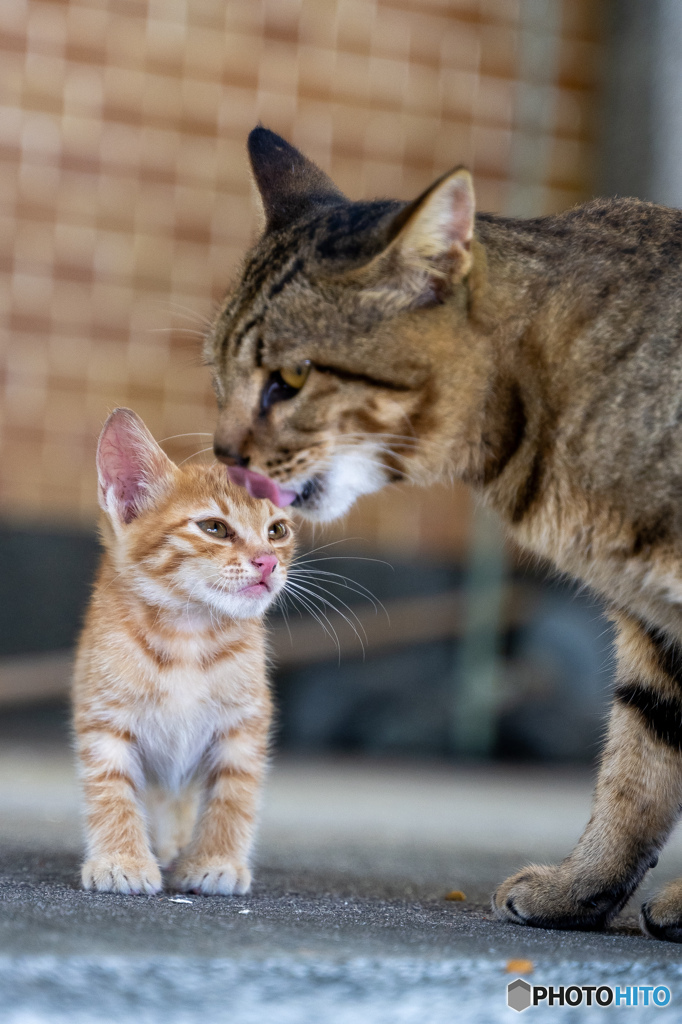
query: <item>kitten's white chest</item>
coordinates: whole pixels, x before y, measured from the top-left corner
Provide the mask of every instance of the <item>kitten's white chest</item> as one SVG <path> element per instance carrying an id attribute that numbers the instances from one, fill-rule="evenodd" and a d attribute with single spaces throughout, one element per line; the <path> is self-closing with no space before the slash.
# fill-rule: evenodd
<path id="1" fill-rule="evenodd" d="M 178 672 L 177 680 L 169 673 L 158 699 L 147 706 L 138 718 L 135 731 L 141 760 L 147 776 L 159 782 L 165 788 L 175 792 L 186 783 L 209 755 L 213 739 L 227 727 L 232 716 L 213 698 L 204 675 L 186 671 Z"/>

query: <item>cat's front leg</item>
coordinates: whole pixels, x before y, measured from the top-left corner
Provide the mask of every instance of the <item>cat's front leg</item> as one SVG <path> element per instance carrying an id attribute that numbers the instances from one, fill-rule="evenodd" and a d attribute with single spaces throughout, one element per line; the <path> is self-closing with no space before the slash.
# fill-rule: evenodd
<path id="1" fill-rule="evenodd" d="M 83 886 L 87 889 L 128 894 L 154 894 L 162 888 L 162 881 L 158 865 L 151 852 L 139 797 L 143 784 L 142 774 L 132 738 L 105 728 L 77 727 L 77 748 L 85 803 L 87 855 L 81 874 Z"/>
<path id="2" fill-rule="evenodd" d="M 193 841 L 181 857 L 174 874 L 174 883 L 178 889 L 199 894 L 241 895 L 249 891 L 251 883 L 249 860 L 253 839 L 258 798 L 267 755 L 268 717 L 257 717 L 221 737 L 215 749 L 212 769 L 208 777 L 204 806 Z"/>
<path id="3" fill-rule="evenodd" d="M 615 693 L 606 747 L 603 756 L 590 820 L 574 852 L 558 866 L 530 866 L 505 881 L 493 896 L 493 908 L 500 919 L 541 927 L 598 929 L 607 925 L 627 901 L 649 868 L 655 865 L 659 851 L 676 821 L 682 800 L 682 649 L 659 633 L 624 615 L 617 615 L 619 680 Z"/>
<path id="4" fill-rule="evenodd" d="M 682 879 L 677 879 L 666 886 L 643 905 L 641 909 L 640 922 L 644 932 L 654 938 L 682 943 Z"/>

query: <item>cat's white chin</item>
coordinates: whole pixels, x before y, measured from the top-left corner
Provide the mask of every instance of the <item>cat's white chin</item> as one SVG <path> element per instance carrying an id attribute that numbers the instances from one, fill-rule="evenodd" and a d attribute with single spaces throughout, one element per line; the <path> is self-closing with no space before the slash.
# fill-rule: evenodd
<path id="1" fill-rule="evenodd" d="M 315 478 L 313 491 L 308 499 L 295 501 L 294 506 L 306 519 L 318 522 L 329 522 L 341 517 L 349 510 L 360 495 L 372 493 L 382 488 L 388 481 L 387 471 L 380 465 L 377 454 L 374 450 L 366 451 L 359 447 L 349 451 L 335 454 L 330 467 L 322 474 Z"/>

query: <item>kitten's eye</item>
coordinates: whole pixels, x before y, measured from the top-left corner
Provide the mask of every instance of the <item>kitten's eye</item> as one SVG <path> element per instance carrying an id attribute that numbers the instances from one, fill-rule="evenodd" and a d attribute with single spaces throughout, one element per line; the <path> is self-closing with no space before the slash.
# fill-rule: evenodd
<path id="1" fill-rule="evenodd" d="M 288 536 L 288 530 L 285 524 L 281 522 L 276 522 L 271 524 L 268 531 L 268 535 L 271 540 L 278 540 Z"/>
<path id="2" fill-rule="evenodd" d="M 261 413 L 265 413 L 272 405 L 278 402 L 294 398 L 306 382 L 311 369 L 309 359 L 296 366 L 273 371 L 266 382 L 261 397 Z"/>
<path id="3" fill-rule="evenodd" d="M 229 532 L 228 528 L 224 522 L 216 519 L 209 519 L 197 522 L 198 527 L 204 532 L 220 539 L 224 539 L 228 536 Z"/>

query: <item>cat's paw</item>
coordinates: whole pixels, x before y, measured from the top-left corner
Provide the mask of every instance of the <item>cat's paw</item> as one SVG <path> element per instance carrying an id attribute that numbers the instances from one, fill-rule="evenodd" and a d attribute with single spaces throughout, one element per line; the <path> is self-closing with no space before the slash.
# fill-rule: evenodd
<path id="1" fill-rule="evenodd" d="M 189 860 L 180 862 L 173 876 L 173 884 L 178 890 L 203 895 L 243 895 L 249 891 L 251 884 L 251 873 L 248 867 L 231 861 L 212 861 Z"/>
<path id="2" fill-rule="evenodd" d="M 552 866 L 531 865 L 503 882 L 493 895 L 492 909 L 500 920 L 537 927 L 551 928 L 596 930 L 605 927 L 623 905 L 629 894 L 622 885 L 592 885 L 584 877 L 580 877 L 566 865 Z"/>
<path id="3" fill-rule="evenodd" d="M 640 922 L 643 931 L 651 937 L 674 942 L 682 943 L 682 880 L 677 880 L 668 885 L 644 904 L 641 909 Z"/>
<path id="4" fill-rule="evenodd" d="M 145 894 L 152 895 L 159 892 L 162 887 L 161 873 L 157 864 L 153 859 L 140 860 L 123 856 L 119 857 L 102 857 L 90 859 L 83 865 L 81 875 L 83 887 L 88 890 L 135 895 Z"/>

